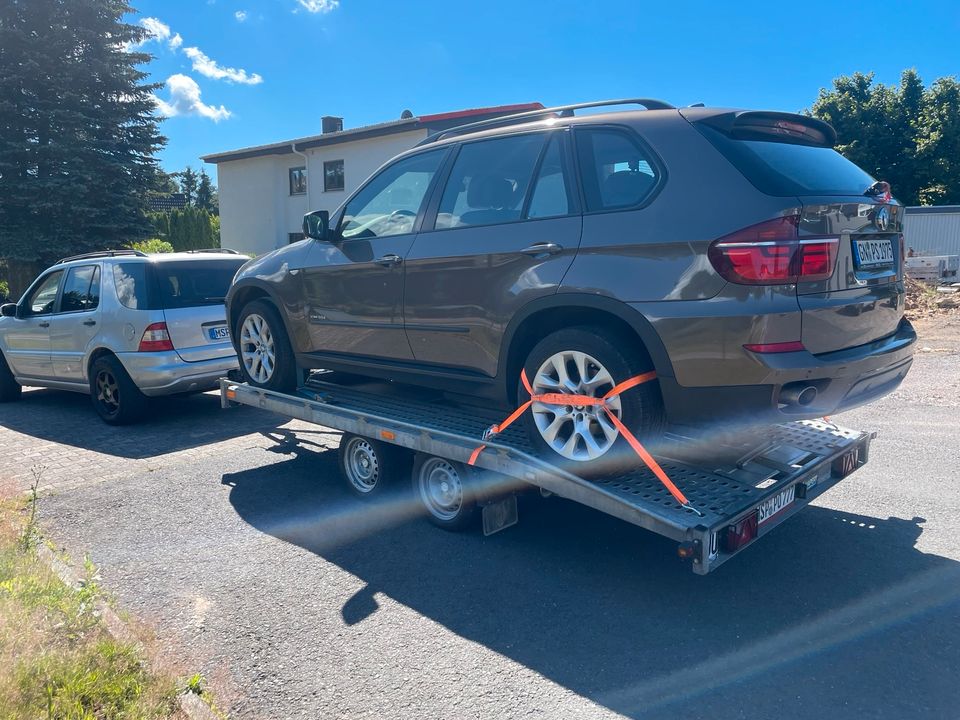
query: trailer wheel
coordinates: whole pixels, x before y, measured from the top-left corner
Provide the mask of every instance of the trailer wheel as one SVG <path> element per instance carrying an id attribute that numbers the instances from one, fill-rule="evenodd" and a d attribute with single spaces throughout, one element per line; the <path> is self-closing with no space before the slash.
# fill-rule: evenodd
<path id="1" fill-rule="evenodd" d="M 357 496 L 367 498 L 380 495 L 389 489 L 403 472 L 407 454 L 400 448 L 369 438 L 345 432 L 341 439 L 338 452 L 340 469 L 350 490 Z"/>
<path id="2" fill-rule="evenodd" d="M 428 519 L 438 527 L 448 530 L 460 530 L 468 528 L 476 519 L 477 501 L 469 469 L 460 463 L 434 456 L 418 453 L 414 462 L 412 478 L 414 492 L 426 510 Z"/>

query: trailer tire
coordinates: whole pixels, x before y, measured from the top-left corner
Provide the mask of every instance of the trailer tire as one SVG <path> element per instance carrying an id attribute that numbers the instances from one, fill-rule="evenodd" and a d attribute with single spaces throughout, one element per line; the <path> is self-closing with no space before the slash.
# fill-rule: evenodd
<path id="1" fill-rule="evenodd" d="M 346 432 L 341 438 L 338 453 L 339 468 L 349 490 L 358 497 L 367 498 L 379 497 L 397 487 L 397 481 L 409 468 L 409 454 L 402 448 L 370 438 Z"/>
<path id="2" fill-rule="evenodd" d="M 423 506 L 431 523 L 445 530 L 456 531 L 468 529 L 476 522 L 478 515 L 477 499 L 470 468 L 460 463 L 428 454 L 418 453 L 414 461 L 412 476 L 413 492 Z"/>

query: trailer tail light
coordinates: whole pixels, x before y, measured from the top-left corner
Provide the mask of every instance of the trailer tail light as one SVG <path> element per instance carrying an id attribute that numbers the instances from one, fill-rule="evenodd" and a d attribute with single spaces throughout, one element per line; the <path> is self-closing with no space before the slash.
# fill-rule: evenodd
<path id="1" fill-rule="evenodd" d="M 138 352 L 145 352 L 168 351 L 175 350 L 170 338 L 167 326 L 165 322 L 158 322 L 150 325 L 145 329 L 138 348 Z"/>
<path id="2" fill-rule="evenodd" d="M 733 553 L 747 545 L 757 537 L 758 527 L 758 516 L 756 511 L 749 515 L 735 524 L 727 526 L 722 534 L 722 549 L 728 553 Z"/>
<path id="3" fill-rule="evenodd" d="M 762 222 L 727 235 L 713 242 L 709 247 L 708 256 L 716 271 L 728 281 L 739 284 L 756 285 L 791 284 L 801 281 L 811 281 L 829 278 L 833 273 L 839 245 L 839 237 L 799 237 L 799 215 L 790 215 Z"/>

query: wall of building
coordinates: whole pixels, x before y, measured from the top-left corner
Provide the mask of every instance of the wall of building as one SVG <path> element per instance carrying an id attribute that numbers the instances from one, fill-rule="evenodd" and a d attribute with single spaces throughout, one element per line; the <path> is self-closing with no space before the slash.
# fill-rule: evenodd
<path id="1" fill-rule="evenodd" d="M 331 145 L 306 150 L 307 160 L 297 154 L 285 154 L 222 162 L 217 165 L 221 216 L 221 245 L 249 254 L 262 254 L 288 243 L 290 234 L 300 232 L 303 215 L 309 211 L 323 209 L 333 212 L 379 167 L 394 156 L 414 146 L 427 135 L 425 129 L 410 132 Z M 323 162 L 344 160 L 344 189 L 340 191 L 324 191 L 323 176 Z M 289 170 L 305 165 L 307 169 L 307 194 L 290 195 Z"/>
<path id="2" fill-rule="evenodd" d="M 949 208 L 941 207 L 932 212 L 923 208 L 908 208 L 904 218 L 904 235 L 906 247 L 913 249 L 917 255 L 960 255 L 960 207 L 956 207 L 955 211 L 942 212 Z M 948 210 L 954 210 L 953 206 Z"/>

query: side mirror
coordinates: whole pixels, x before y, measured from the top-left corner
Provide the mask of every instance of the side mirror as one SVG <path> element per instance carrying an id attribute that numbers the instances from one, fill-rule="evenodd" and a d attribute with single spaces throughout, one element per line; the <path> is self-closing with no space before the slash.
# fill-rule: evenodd
<path id="1" fill-rule="evenodd" d="M 317 240 L 327 241 L 331 240 L 332 234 L 329 227 L 329 212 L 326 210 L 318 210 L 305 214 L 303 221 L 303 234 L 307 237 Z"/>
<path id="2" fill-rule="evenodd" d="M 0 316 L 7 317 L 16 317 L 18 307 L 16 303 L 6 303 L 0 306 Z"/>

